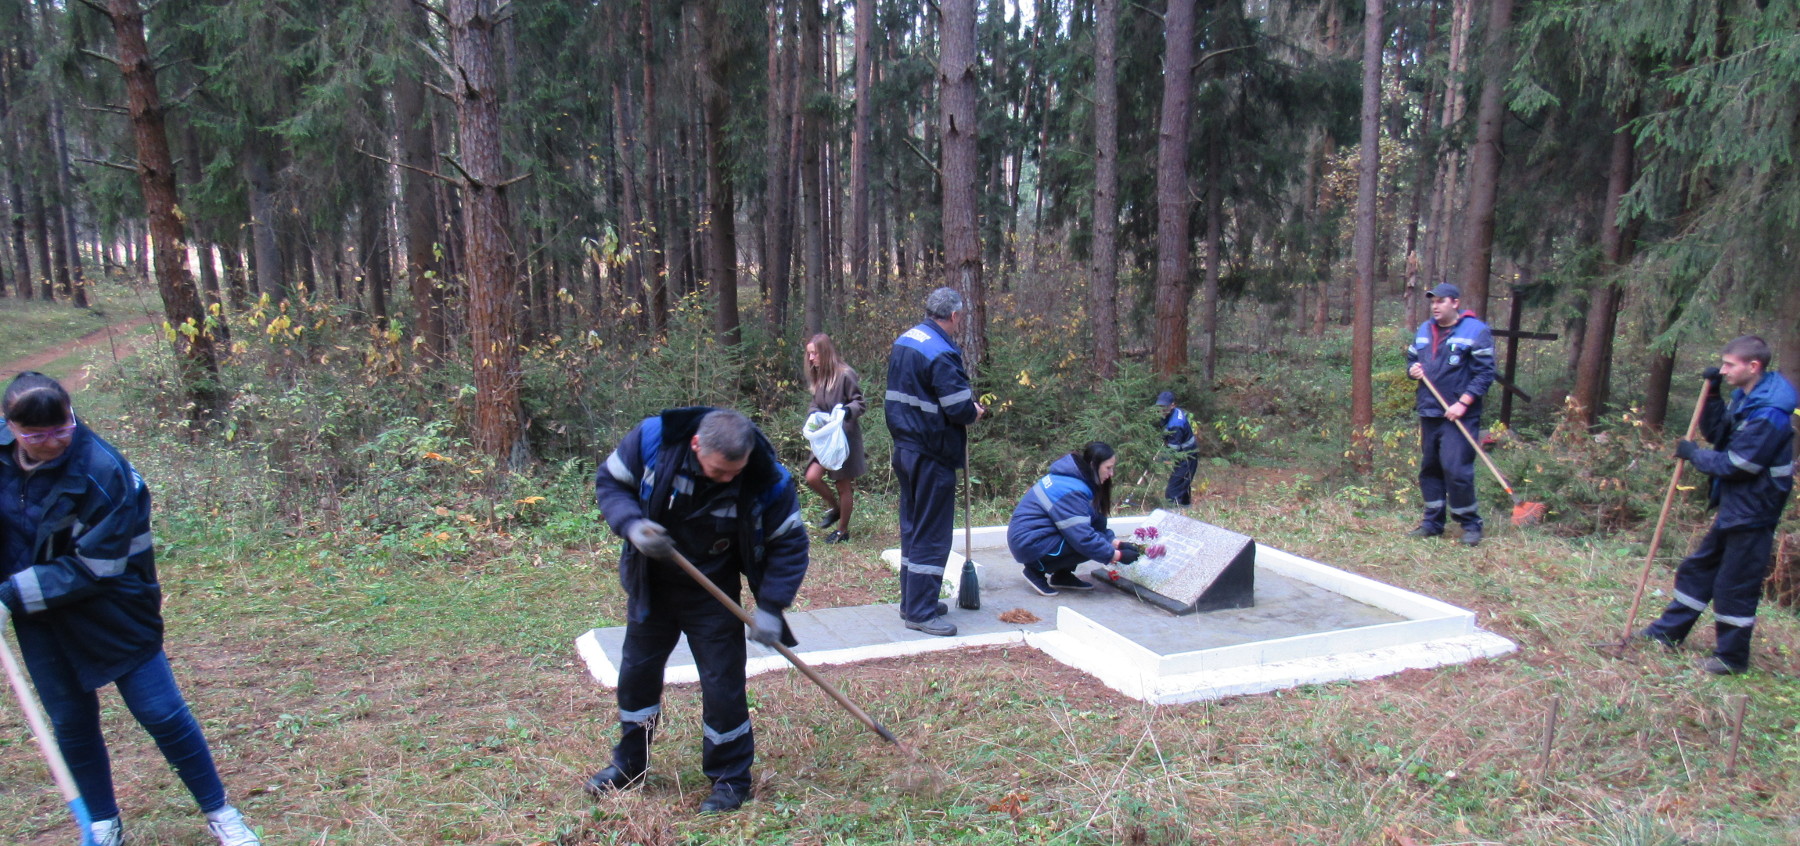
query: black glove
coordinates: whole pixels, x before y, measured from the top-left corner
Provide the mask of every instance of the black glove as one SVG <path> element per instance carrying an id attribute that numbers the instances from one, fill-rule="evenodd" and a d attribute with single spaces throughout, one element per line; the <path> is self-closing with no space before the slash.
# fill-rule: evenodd
<path id="1" fill-rule="evenodd" d="M 1675 457 L 1682 460 L 1692 461 L 1694 455 L 1699 449 L 1698 445 L 1693 441 L 1684 439 L 1679 441 L 1675 451 Z"/>
<path id="2" fill-rule="evenodd" d="M 768 607 L 760 605 L 755 610 L 753 616 L 753 624 L 750 628 L 749 639 L 764 646 L 773 646 L 779 642 L 784 629 L 783 617 L 780 612 Z"/>
<path id="3" fill-rule="evenodd" d="M 1135 544 L 1129 543 L 1122 543 L 1118 549 L 1119 555 L 1119 564 L 1131 564 L 1138 560 L 1142 553 L 1142 548 Z"/>
<path id="4" fill-rule="evenodd" d="M 1715 394 L 1718 392 L 1722 384 L 1722 374 L 1720 368 L 1715 366 L 1706 368 L 1701 375 L 1703 379 L 1710 383 Z"/>
<path id="5" fill-rule="evenodd" d="M 669 559 L 675 550 L 672 540 L 666 529 L 657 522 L 641 517 L 626 526 L 626 538 L 641 554 L 653 559 Z"/>

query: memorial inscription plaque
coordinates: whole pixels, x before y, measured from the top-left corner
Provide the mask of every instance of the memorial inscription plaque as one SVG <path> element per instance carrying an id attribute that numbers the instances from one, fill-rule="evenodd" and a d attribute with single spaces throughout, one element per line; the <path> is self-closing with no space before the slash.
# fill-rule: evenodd
<path id="1" fill-rule="evenodd" d="M 1246 608 L 1254 606 L 1255 543 L 1250 537 L 1177 514 L 1158 509 L 1147 518 L 1135 534 L 1127 533 L 1121 537 L 1161 554 L 1141 556 L 1137 563 L 1118 567 L 1119 579 L 1111 581 L 1098 572 L 1101 581 L 1179 615 L 1233 608 Z"/>

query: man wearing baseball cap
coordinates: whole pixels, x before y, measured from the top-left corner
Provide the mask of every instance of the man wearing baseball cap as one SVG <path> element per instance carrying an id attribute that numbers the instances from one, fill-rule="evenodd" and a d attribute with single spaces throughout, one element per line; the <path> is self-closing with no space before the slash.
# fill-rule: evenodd
<path id="1" fill-rule="evenodd" d="M 1473 437 L 1479 437 L 1482 398 L 1495 379 L 1493 335 L 1489 327 L 1472 312 L 1461 309 L 1459 287 L 1445 282 L 1428 291 L 1431 317 L 1419 326 L 1407 351 L 1408 375 L 1418 381 L 1416 408 L 1421 424 L 1421 455 L 1419 481 L 1424 504 L 1422 522 L 1408 535 L 1426 539 L 1444 534 L 1447 518 L 1454 518 L 1463 530 L 1461 542 L 1472 547 L 1482 540 L 1483 523 L 1478 512 L 1474 479 L 1474 447 L 1455 428 L 1459 419 Z M 1428 380 L 1449 404 L 1446 408 L 1424 381 Z"/>

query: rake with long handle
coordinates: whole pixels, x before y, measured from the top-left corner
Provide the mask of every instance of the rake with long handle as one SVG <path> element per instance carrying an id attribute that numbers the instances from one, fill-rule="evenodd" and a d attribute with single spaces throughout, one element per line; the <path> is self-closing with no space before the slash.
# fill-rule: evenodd
<path id="1" fill-rule="evenodd" d="M 13 650 L 6 642 L 4 635 L 0 633 L 0 661 L 32 733 L 38 743 L 56 785 L 81 831 L 81 846 L 95 846 L 91 828 L 91 821 L 84 801 L 63 757 L 40 704 L 25 679 Z"/>
<path id="2" fill-rule="evenodd" d="M 1504 476 L 1498 469 L 1459 418 L 1452 421 L 1513 501 L 1512 518 L 1513 525 L 1519 526 L 1535 523 L 1545 515 L 1547 508 L 1543 503 L 1526 501 L 1514 491 Z M 1450 405 L 1429 378 L 1421 372 L 1421 379 L 1446 411 Z"/>
<path id="3" fill-rule="evenodd" d="M 1635 621 L 1653 564 L 1656 558 L 1667 520 L 1687 461 L 1677 458 L 1662 506 L 1625 623 L 1620 643 L 1621 652 L 1630 641 L 1635 632 Z M 1704 380 L 1700 394 L 1692 415 L 1685 439 L 1694 440 L 1698 435 L 1698 430 L 1712 387 L 1710 380 Z"/>
<path id="4" fill-rule="evenodd" d="M 901 741 L 890 731 L 849 700 L 845 695 L 801 659 L 784 644 L 777 642 L 771 645 L 797 669 L 849 713 L 909 757 L 917 758 L 913 750 Z M 702 573 L 678 550 L 671 550 L 670 559 L 698 584 L 748 626 L 754 626 L 753 616 Z"/>

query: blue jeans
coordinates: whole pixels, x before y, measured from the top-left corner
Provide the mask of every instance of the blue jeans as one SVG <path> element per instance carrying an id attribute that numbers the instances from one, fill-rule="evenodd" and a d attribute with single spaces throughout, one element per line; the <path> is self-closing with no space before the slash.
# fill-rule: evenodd
<path id="1" fill-rule="evenodd" d="M 126 706 L 151 737 L 204 812 L 216 811 L 226 804 L 226 795 L 202 731 L 181 695 L 165 653 L 159 651 L 141 665 L 116 679 L 115 685 Z M 58 660 L 33 662 L 31 677 L 53 725 L 56 739 L 92 819 L 105 820 L 119 816 L 105 742 L 101 732 L 98 692 L 80 689 L 72 668 Z"/>

